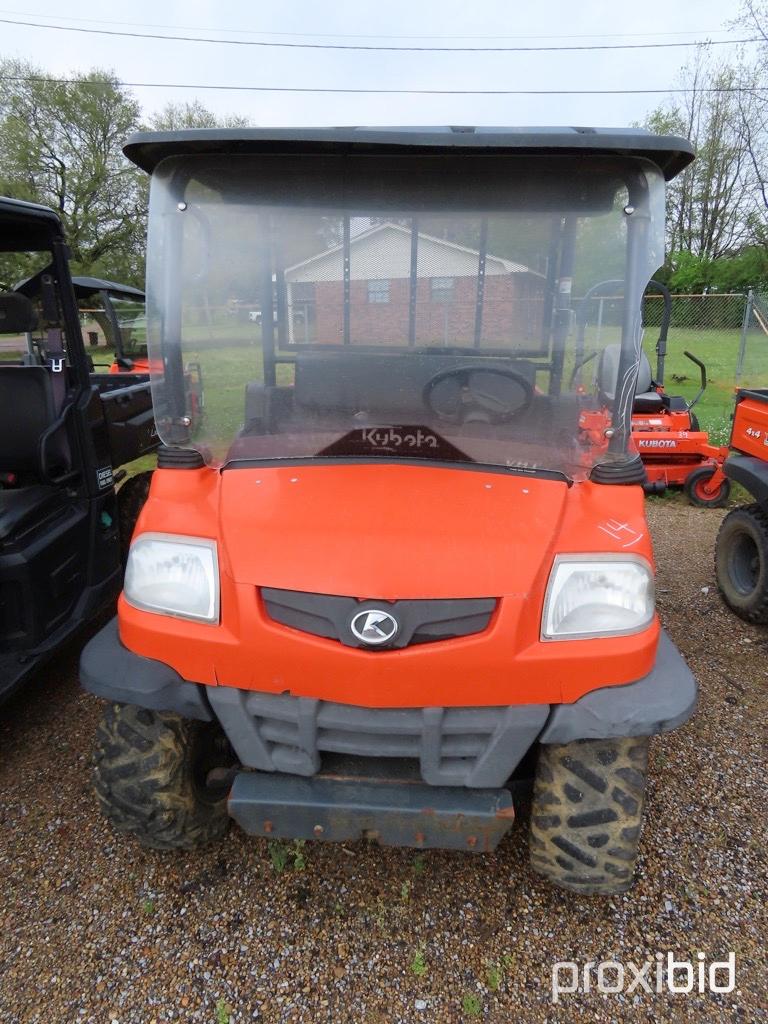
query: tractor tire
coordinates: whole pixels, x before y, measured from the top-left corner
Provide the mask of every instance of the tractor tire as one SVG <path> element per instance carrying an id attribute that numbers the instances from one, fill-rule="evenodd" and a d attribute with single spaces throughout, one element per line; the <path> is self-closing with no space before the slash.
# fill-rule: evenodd
<path id="1" fill-rule="evenodd" d="M 226 832 L 230 823 L 227 808 L 228 778 L 208 786 L 210 768 L 233 764 L 232 752 L 217 724 L 189 721 L 172 712 L 159 712 L 124 704 L 108 704 L 97 729 L 95 751 L 95 789 L 100 809 L 117 831 L 133 835 L 143 847 L 162 850 L 189 849 L 220 839 Z"/>
<path id="2" fill-rule="evenodd" d="M 710 494 L 704 489 L 714 474 L 715 470 L 712 466 L 703 466 L 696 469 L 687 477 L 683 488 L 686 496 L 691 504 L 698 507 L 713 508 L 721 508 L 726 505 L 731 491 L 731 481 L 725 478 L 715 493 Z"/>
<path id="3" fill-rule="evenodd" d="M 530 833 L 530 858 L 532 868 L 558 887 L 586 894 L 614 895 L 628 890 L 633 884 L 641 829 L 648 758 L 648 737 L 603 740 L 581 740 L 562 745 L 541 745 L 535 778 Z"/>
<path id="4" fill-rule="evenodd" d="M 117 493 L 118 513 L 118 525 L 123 566 L 126 565 L 131 541 L 138 517 L 148 497 L 152 476 L 152 471 L 146 471 L 129 478 L 121 485 Z"/>
<path id="5" fill-rule="evenodd" d="M 758 503 L 734 509 L 724 518 L 717 536 L 715 548 L 715 569 L 718 586 L 727 605 L 741 618 L 748 622 L 757 624 L 768 623 L 768 517 Z"/>

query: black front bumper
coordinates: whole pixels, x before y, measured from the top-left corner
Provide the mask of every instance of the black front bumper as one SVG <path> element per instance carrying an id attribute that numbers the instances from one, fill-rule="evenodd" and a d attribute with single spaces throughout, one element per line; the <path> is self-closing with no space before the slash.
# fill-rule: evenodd
<path id="1" fill-rule="evenodd" d="M 698 685 L 682 657 L 667 635 L 662 633 L 653 671 L 634 683 L 596 689 L 572 704 L 489 707 L 377 709 L 339 704 L 329 701 L 202 685 L 184 680 L 167 664 L 134 654 L 121 644 L 115 618 L 87 644 L 80 660 L 81 683 L 86 690 L 107 700 L 178 713 L 189 718 L 220 722 L 245 768 L 310 777 L 319 773 L 323 753 L 418 760 L 422 780 L 429 785 L 461 786 L 478 789 L 502 787 L 533 742 L 562 744 L 581 739 L 601 739 L 658 734 L 682 725 L 695 710 Z"/>
<path id="2" fill-rule="evenodd" d="M 308 779 L 292 775 L 243 772 L 236 776 L 229 797 L 229 813 L 247 833 L 268 838 L 338 841 L 354 841 L 363 837 L 387 846 L 404 846 L 425 849 L 452 849 L 478 853 L 492 851 L 514 822 L 512 795 L 507 788 L 481 789 L 427 785 L 411 777 L 397 765 L 377 766 L 366 775 L 337 769 Z"/>

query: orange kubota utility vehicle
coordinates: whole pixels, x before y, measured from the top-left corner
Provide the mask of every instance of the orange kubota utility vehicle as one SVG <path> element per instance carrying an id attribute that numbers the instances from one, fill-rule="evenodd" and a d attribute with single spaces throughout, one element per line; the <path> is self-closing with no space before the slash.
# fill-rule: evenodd
<path id="1" fill-rule="evenodd" d="M 633 130 L 434 128 L 191 131 L 134 135 L 124 152 L 152 175 L 148 257 L 148 337 L 156 422 L 165 445 L 133 538 L 118 617 L 86 646 L 81 664 L 83 686 L 109 701 L 96 740 L 96 788 L 102 808 L 114 825 L 152 848 L 188 847 L 223 835 L 230 817 L 255 836 L 335 840 L 367 836 L 392 845 L 491 850 L 513 823 L 515 781 L 534 772 L 531 865 L 558 885 L 592 893 L 622 892 L 632 884 L 642 818 L 649 736 L 684 723 L 695 707 L 696 682 L 655 616 L 653 555 L 643 508 L 643 464 L 628 448 L 632 399 L 640 359 L 642 290 L 663 258 L 665 183 L 693 159 L 689 142 Z M 593 389 L 570 390 L 577 297 L 608 276 L 625 281 L 623 314 L 613 337 L 620 357 L 603 360 Z M 207 417 L 191 425 L 184 364 L 199 360 L 206 374 Z M 259 298 L 261 324 L 239 324 L 226 310 L 239 297 Z M 579 425 L 583 413 L 612 410 L 598 444 Z"/>

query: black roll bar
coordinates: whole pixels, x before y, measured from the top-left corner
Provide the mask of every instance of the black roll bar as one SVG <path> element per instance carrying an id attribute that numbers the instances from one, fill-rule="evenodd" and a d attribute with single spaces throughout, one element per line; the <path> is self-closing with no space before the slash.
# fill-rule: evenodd
<path id="1" fill-rule="evenodd" d="M 479 245 L 478 268 L 474 332 L 474 344 L 476 348 L 480 347 L 481 342 L 483 318 L 483 310 L 487 253 L 488 219 L 484 216 L 481 220 Z"/>
<path id="2" fill-rule="evenodd" d="M 409 346 L 414 346 L 416 338 L 416 314 L 418 279 L 417 273 L 418 253 L 418 217 L 413 217 L 411 221 L 410 252 L 409 320 L 408 339 Z"/>

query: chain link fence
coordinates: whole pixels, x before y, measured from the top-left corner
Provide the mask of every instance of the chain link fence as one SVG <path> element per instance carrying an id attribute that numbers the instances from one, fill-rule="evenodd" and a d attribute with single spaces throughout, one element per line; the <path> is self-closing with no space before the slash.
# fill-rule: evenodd
<path id="1" fill-rule="evenodd" d="M 747 297 L 741 333 L 736 372 L 736 385 L 743 388 L 768 388 L 768 292 L 763 293 L 754 291 L 750 291 Z"/>
<path id="2" fill-rule="evenodd" d="M 715 443 L 726 443 L 730 433 L 730 422 L 735 387 L 768 387 L 768 293 L 749 292 L 676 294 L 671 295 L 671 318 L 667 337 L 664 382 L 667 392 L 692 400 L 700 387 L 700 372 L 684 353 L 689 352 L 704 362 L 707 370 L 707 389 L 696 410 L 703 428 L 708 430 Z M 608 290 L 589 299 L 589 309 L 581 313 L 588 323 L 587 342 L 597 348 L 606 342 L 619 340 L 622 313 L 621 282 L 615 282 L 616 291 Z M 651 284 L 646 293 L 643 312 L 644 346 L 655 376 L 657 369 L 656 349 L 664 314 L 664 298 Z"/>

